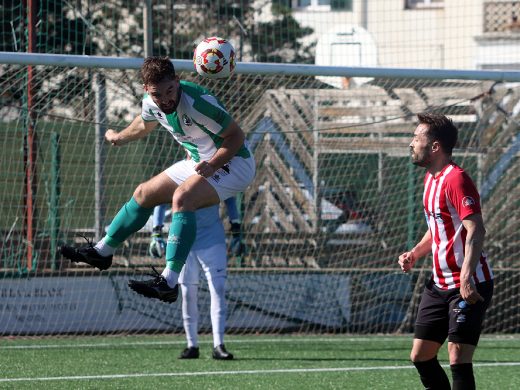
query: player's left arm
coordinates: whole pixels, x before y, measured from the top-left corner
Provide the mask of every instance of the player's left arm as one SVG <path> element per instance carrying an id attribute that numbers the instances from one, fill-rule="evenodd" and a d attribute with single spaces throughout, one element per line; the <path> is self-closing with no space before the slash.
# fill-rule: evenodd
<path id="1" fill-rule="evenodd" d="M 483 301 L 482 297 L 477 291 L 473 279 L 473 275 L 480 260 L 484 242 L 484 238 L 486 233 L 481 213 L 476 213 L 469 215 L 463 219 L 462 224 L 466 230 L 465 255 L 460 275 L 460 293 L 462 298 L 470 304 L 475 304 L 478 300 Z"/>
<path id="2" fill-rule="evenodd" d="M 477 291 L 473 280 L 473 276 L 480 260 L 485 236 L 485 231 L 480 204 L 480 197 L 475 185 L 469 176 L 464 171 L 463 173 L 453 176 L 448 183 L 446 191 L 447 197 L 459 216 L 466 231 L 466 239 L 464 251 L 465 254 L 460 274 L 460 296 L 470 304 L 472 304 L 483 299 Z"/>
<path id="3" fill-rule="evenodd" d="M 210 177 L 220 168 L 234 157 L 244 143 L 245 135 L 243 131 L 237 123 L 233 119 L 229 124 L 219 135 L 223 140 L 223 141 L 220 147 L 209 161 L 202 161 L 194 167 L 199 175 L 206 177 Z"/>

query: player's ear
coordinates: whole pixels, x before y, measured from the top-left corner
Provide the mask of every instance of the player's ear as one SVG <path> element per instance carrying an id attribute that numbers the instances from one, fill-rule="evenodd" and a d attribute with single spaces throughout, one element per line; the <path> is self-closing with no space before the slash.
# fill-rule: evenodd
<path id="1" fill-rule="evenodd" d="M 440 143 L 438 142 L 440 141 L 433 141 L 431 146 L 431 150 L 432 152 L 436 152 L 440 151 L 441 147 Z"/>

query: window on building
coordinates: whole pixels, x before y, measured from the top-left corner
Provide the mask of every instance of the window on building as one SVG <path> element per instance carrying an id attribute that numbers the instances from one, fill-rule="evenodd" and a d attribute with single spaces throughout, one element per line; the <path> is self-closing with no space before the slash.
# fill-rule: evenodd
<path id="1" fill-rule="evenodd" d="M 405 0 L 405 8 L 408 9 L 416 9 L 433 8 L 437 8 L 445 6 L 444 5 L 444 1 L 446 0 Z"/>
<path id="2" fill-rule="evenodd" d="M 321 10 L 328 11 L 326 10 L 351 11 L 352 9 L 352 0 L 292 0 L 292 8 L 306 8 L 314 10 Z"/>

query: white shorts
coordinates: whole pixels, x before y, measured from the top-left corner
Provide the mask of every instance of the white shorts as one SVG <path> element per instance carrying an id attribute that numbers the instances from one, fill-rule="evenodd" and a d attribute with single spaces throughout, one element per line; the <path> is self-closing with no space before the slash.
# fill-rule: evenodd
<path id="1" fill-rule="evenodd" d="M 221 201 L 225 200 L 242 192 L 246 189 L 253 179 L 255 174 L 255 160 L 251 157 L 246 159 L 236 156 L 221 168 L 216 171 L 214 175 L 207 180 L 215 189 Z M 165 170 L 165 172 L 175 183 L 179 185 L 184 182 L 187 178 L 193 175 L 197 175 L 194 167 L 198 164 L 192 160 L 181 160 Z"/>
<path id="2" fill-rule="evenodd" d="M 200 267 L 204 272 L 207 280 L 215 280 L 215 278 L 223 277 L 227 277 L 227 253 L 226 244 L 222 243 L 206 248 L 191 250 L 185 264 L 180 273 L 179 278 L 179 284 L 199 284 L 200 275 Z"/>

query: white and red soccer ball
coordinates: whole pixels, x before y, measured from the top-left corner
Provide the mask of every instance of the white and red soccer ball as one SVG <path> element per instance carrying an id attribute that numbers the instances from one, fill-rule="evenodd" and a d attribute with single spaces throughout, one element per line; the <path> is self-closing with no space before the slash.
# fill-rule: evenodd
<path id="1" fill-rule="evenodd" d="M 193 58 L 195 69 L 199 75 L 209 78 L 224 78 L 229 77 L 235 68 L 235 52 L 233 47 L 228 40 L 218 37 L 210 37 L 201 41 L 197 46 L 194 52 L 194 58 Z"/>

